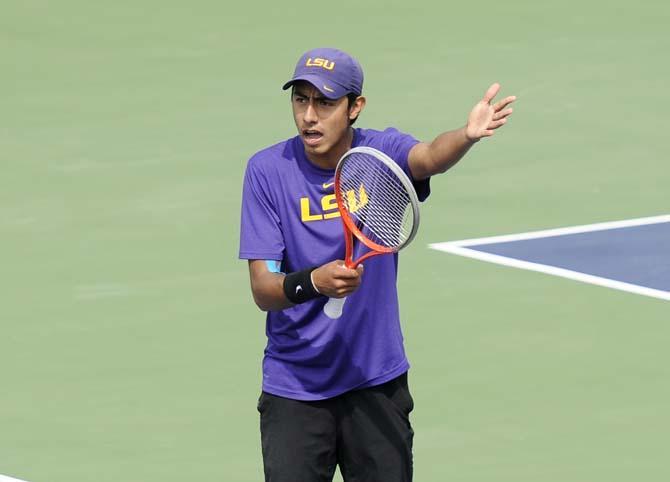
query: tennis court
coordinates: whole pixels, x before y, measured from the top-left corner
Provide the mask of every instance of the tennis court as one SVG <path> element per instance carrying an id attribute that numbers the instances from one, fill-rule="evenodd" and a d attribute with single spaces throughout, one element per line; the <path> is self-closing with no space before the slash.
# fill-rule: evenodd
<path id="1" fill-rule="evenodd" d="M 432 180 L 432 195 L 421 209 L 422 225 L 413 244 L 401 254 L 399 285 L 404 332 L 414 399 L 415 481 L 578 482 L 670 479 L 666 458 L 670 395 L 667 342 L 670 332 L 670 304 L 665 300 L 451 255 L 428 248 L 431 244 L 670 214 L 670 149 L 664 135 L 670 108 L 667 19 L 670 13 L 667 2 L 482 2 L 478 3 L 347 1 L 331 4 L 122 1 L 101 3 L 67 0 L 7 2 L 0 17 L 0 166 L 0 226 L 2 282 L 0 293 L 0 475 L 32 482 L 81 482 L 260 481 L 262 474 L 256 406 L 261 380 L 260 363 L 265 342 L 264 317 L 252 303 L 246 263 L 237 260 L 240 196 L 245 162 L 257 150 L 295 134 L 288 99 L 281 87 L 302 51 L 317 46 L 336 46 L 357 55 L 365 71 L 368 105 L 357 126 L 375 128 L 393 126 L 425 140 L 464 123 L 467 112 L 494 80 L 502 84 L 501 95 L 517 94 L 513 119 L 493 139 L 482 141 L 452 172 Z M 667 230 L 650 245 L 668 250 Z"/>

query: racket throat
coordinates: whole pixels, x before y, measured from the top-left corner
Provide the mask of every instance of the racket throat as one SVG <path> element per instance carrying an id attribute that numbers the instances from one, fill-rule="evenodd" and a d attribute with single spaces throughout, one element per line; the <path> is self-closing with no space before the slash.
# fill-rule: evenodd
<path id="1" fill-rule="evenodd" d="M 353 257 L 353 235 L 344 223 L 345 239 L 345 256 L 344 260 L 346 268 L 354 269 L 359 264 L 360 260 L 358 262 L 354 262 Z"/>

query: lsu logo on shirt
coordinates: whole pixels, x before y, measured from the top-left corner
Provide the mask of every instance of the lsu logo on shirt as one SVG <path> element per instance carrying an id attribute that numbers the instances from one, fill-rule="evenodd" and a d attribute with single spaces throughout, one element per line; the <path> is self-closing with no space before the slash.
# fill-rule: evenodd
<path id="1" fill-rule="evenodd" d="M 335 65 L 335 61 L 330 61 L 326 59 L 320 58 L 316 58 L 312 59 L 311 57 L 306 60 L 305 65 L 311 67 L 321 67 L 328 70 L 333 70 Z"/>
<path id="2" fill-rule="evenodd" d="M 300 198 L 300 206 L 301 220 L 305 222 L 320 221 L 340 217 L 335 194 L 328 194 L 320 198 L 320 206 L 316 207 L 312 206 L 309 197 L 304 197 Z M 368 202 L 368 194 L 362 184 L 357 192 L 353 189 L 346 192 L 346 202 L 350 212 L 354 212 L 365 206 Z"/>

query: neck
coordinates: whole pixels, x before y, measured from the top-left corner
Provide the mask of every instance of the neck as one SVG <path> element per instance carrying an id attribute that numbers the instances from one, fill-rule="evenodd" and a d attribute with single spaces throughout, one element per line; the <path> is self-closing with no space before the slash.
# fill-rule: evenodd
<path id="1" fill-rule="evenodd" d="M 306 157 L 315 165 L 323 169 L 335 169 L 340 158 L 351 148 L 353 141 L 353 136 L 354 132 L 352 127 L 348 127 L 347 131 L 335 145 L 325 153 L 321 154 L 310 152 L 306 149 L 305 150 Z"/>

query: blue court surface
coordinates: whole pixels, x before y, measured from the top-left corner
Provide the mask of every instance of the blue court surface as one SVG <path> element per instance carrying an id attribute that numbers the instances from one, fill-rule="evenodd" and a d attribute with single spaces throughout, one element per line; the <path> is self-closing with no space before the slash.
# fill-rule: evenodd
<path id="1" fill-rule="evenodd" d="M 662 299 L 670 300 L 670 215 L 659 216 L 517 234 L 431 244 L 431 248 L 473 258 L 514 267 L 536 271 Z"/>

